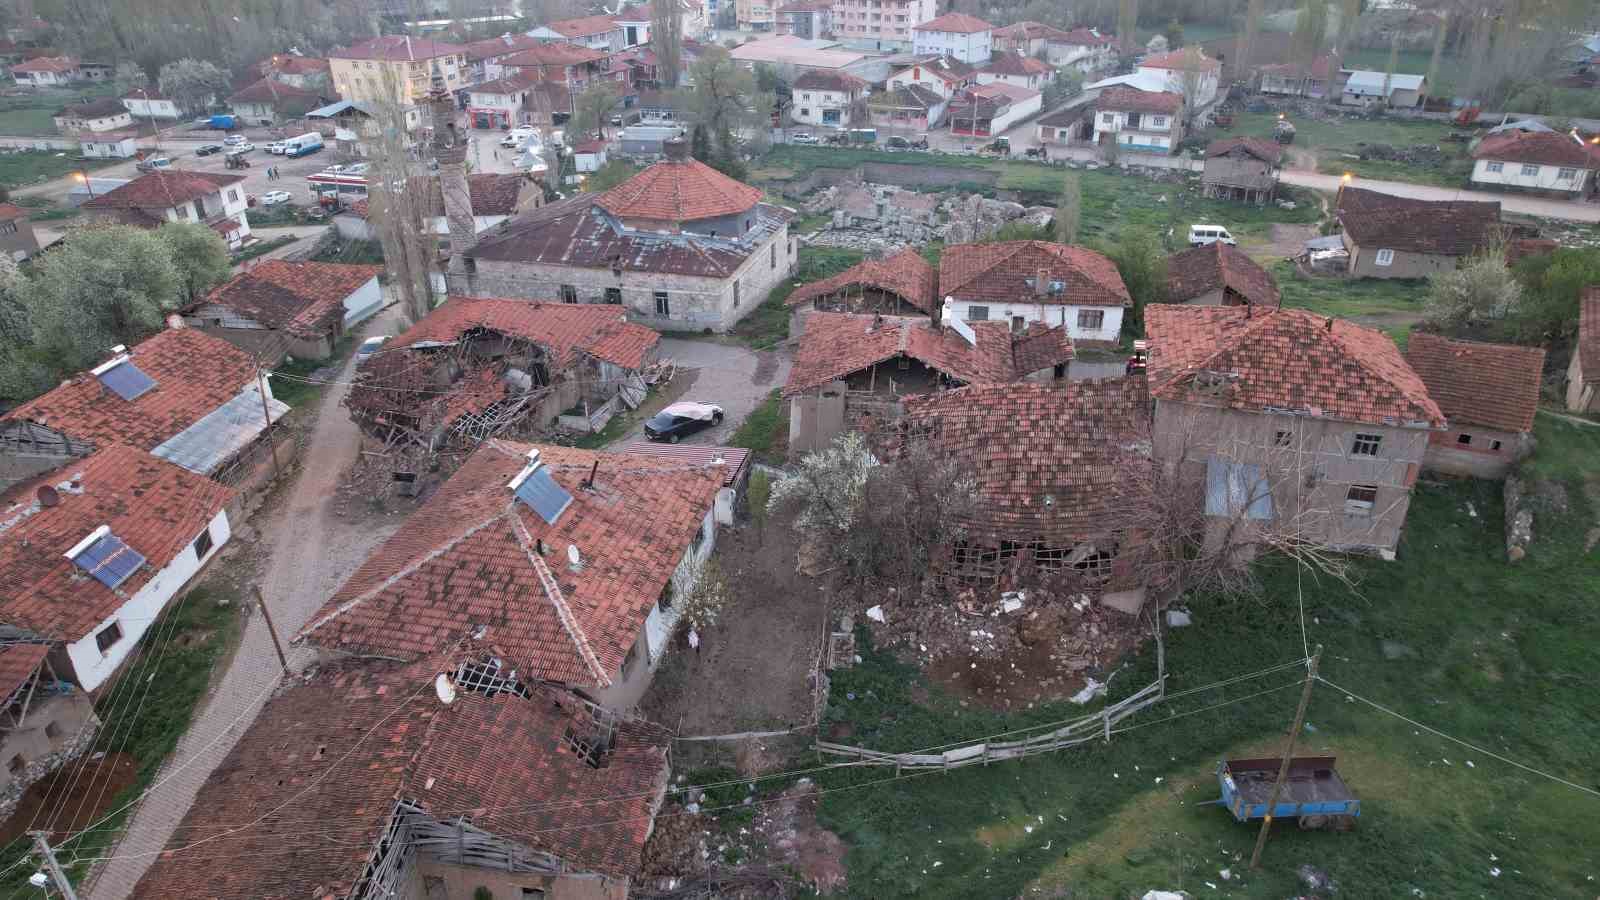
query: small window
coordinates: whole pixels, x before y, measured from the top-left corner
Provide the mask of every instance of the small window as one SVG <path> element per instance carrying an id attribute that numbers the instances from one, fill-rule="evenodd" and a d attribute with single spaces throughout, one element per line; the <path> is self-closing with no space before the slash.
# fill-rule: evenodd
<path id="1" fill-rule="evenodd" d="M 1062 379 L 1067 376 L 1068 368 L 1067 364 L 1063 363 L 1054 365 L 1053 370 L 1053 377 L 1056 379 Z"/>
<path id="2" fill-rule="evenodd" d="M 747 218 L 744 222 L 744 231 L 747 232 L 751 229 L 751 220 Z"/>
<path id="3" fill-rule="evenodd" d="M 95 634 L 95 638 L 98 650 L 103 654 L 111 647 L 120 641 L 123 635 L 119 623 L 114 622 Z"/>
<path id="4" fill-rule="evenodd" d="M 1077 327 L 1083 330 L 1098 331 L 1103 327 L 1104 317 L 1104 310 L 1093 310 L 1085 309 L 1079 311 L 1077 315 Z"/>
<path id="5" fill-rule="evenodd" d="M 776 266 L 776 243 L 769 246 L 769 259 L 770 267 L 775 270 Z"/>
<path id="6" fill-rule="evenodd" d="M 1382 435 L 1358 433 L 1355 436 L 1351 453 L 1355 455 L 1372 456 L 1378 456 Z"/>
<path id="7" fill-rule="evenodd" d="M 23 772 L 27 768 L 27 763 L 24 757 L 20 754 L 16 754 L 8 761 L 8 770 L 13 775 L 17 775 Z"/>
<path id="8" fill-rule="evenodd" d="M 1563 167 L 1558 170 L 1557 180 L 1571 181 L 1577 177 L 1577 169 L 1570 167 Z"/>
<path id="9" fill-rule="evenodd" d="M 1390 266 L 1394 258 L 1394 251 L 1391 249 L 1378 249 L 1375 259 L 1375 264 L 1379 266 Z"/>
<path id="10" fill-rule="evenodd" d="M 670 317 L 670 306 L 668 293 L 664 291 L 656 291 L 654 294 L 654 300 L 655 314 L 659 317 Z"/>
<path id="11" fill-rule="evenodd" d="M 1024 333 L 1027 329 L 1027 321 L 1024 316 L 1016 315 L 1011 317 L 1011 329 L 1013 333 Z"/>
<path id="12" fill-rule="evenodd" d="M 1115 117 L 1114 113 L 1103 113 L 1101 116 L 1101 123 L 1107 125 L 1112 125 L 1115 121 Z"/>
<path id="13" fill-rule="evenodd" d="M 1457 436 L 1457 444 L 1461 446 L 1469 446 L 1472 442 L 1472 435 L 1464 433 Z"/>
<path id="14" fill-rule="evenodd" d="M 51 721 L 46 724 L 44 731 L 47 737 L 52 740 L 59 739 L 62 733 L 60 725 L 56 721 Z"/>
<path id="15" fill-rule="evenodd" d="M 193 542 L 193 546 L 197 559 L 204 559 L 207 553 L 209 553 L 213 546 L 213 540 L 210 534 L 208 526 Z"/>
<path id="16" fill-rule="evenodd" d="M 1490 443 L 1490 449 L 1493 451 L 1499 451 L 1502 447 L 1502 442 L 1499 440 L 1492 440 Z"/>
<path id="17" fill-rule="evenodd" d="M 987 321 L 989 318 L 989 306 L 968 306 L 967 321 Z"/>
<path id="18" fill-rule="evenodd" d="M 736 310 L 739 307 L 741 298 L 741 284 L 738 280 L 733 283 L 733 306 Z"/>
<path id="19" fill-rule="evenodd" d="M 622 302 L 622 292 L 620 288 L 613 287 L 605 289 L 604 296 L 604 303 L 612 305 L 620 305 Z"/>
<path id="20" fill-rule="evenodd" d="M 1493 173 L 1502 173 L 1505 165 L 1501 162 L 1488 162 L 1486 165 L 1486 172 Z"/>
<path id="21" fill-rule="evenodd" d="M 1376 486 L 1366 485 L 1352 485 L 1347 492 L 1346 506 L 1345 510 L 1347 515 L 1365 517 L 1370 516 L 1376 500 L 1377 492 Z"/>
<path id="22" fill-rule="evenodd" d="M 1285 430 L 1276 430 L 1274 436 L 1274 447 L 1287 447 L 1291 445 L 1293 438 L 1292 432 Z"/>
<path id="23" fill-rule="evenodd" d="M 1150 126 L 1155 127 L 1165 127 L 1167 123 L 1166 121 L 1166 117 L 1162 116 L 1151 116 Z"/>
<path id="24" fill-rule="evenodd" d="M 1539 174 L 1541 166 L 1528 163 L 1521 166 L 1521 175 L 1526 176 L 1535 176 Z"/>

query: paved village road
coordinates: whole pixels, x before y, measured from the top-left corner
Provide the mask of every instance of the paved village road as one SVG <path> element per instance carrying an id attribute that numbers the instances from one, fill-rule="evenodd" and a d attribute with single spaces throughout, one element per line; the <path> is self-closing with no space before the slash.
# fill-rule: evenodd
<path id="1" fill-rule="evenodd" d="M 659 355 L 675 361 L 681 369 L 690 368 L 698 370 L 695 380 L 684 399 L 714 403 L 724 408 L 725 418 L 720 425 L 685 438 L 684 444 L 723 444 L 750 413 L 787 380 L 792 360 L 792 352 L 784 348 L 761 351 L 704 340 L 663 337 Z M 610 446 L 614 448 L 643 439 L 642 423 Z"/>
<path id="2" fill-rule="evenodd" d="M 1353 182 L 1354 186 L 1395 196 L 1434 201 L 1453 200 L 1499 202 L 1504 212 L 1546 218 L 1585 222 L 1600 222 L 1600 204 L 1575 201 L 1542 198 L 1519 194 L 1467 190 L 1408 183 L 1358 178 Z M 1339 176 L 1287 169 L 1282 171 L 1280 180 L 1285 183 L 1332 193 L 1339 189 Z"/>
<path id="3" fill-rule="evenodd" d="M 339 474 L 357 457 L 360 433 L 340 404 L 348 389 L 344 384 L 329 387 L 321 398 L 317 421 L 288 492 L 267 519 L 250 522 L 268 552 L 260 585 L 279 633 L 287 642 L 356 567 L 398 524 L 351 527 L 333 516 L 332 503 Z M 161 849 L 167 845 L 206 779 L 249 725 L 280 680 L 281 672 L 263 617 L 253 614 L 245 629 L 237 652 L 157 781 L 157 786 L 137 808 L 113 859 L 96 872 L 84 895 L 92 900 L 124 900 Z M 366 334 L 388 333 L 397 327 L 398 306 L 385 311 L 363 329 Z M 300 669 L 315 656 L 309 649 L 288 647 L 291 668 Z M 339 381 L 348 381 L 355 370 L 353 358 L 345 367 Z"/>

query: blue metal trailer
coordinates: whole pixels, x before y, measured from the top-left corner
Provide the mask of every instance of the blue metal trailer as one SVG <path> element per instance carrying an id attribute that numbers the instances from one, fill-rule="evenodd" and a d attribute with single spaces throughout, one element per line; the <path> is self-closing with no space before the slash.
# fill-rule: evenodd
<path id="1" fill-rule="evenodd" d="M 1342 830 L 1351 827 L 1360 813 L 1360 801 L 1354 797 L 1335 769 L 1336 757 L 1299 757 L 1291 759 L 1288 775 L 1271 816 L 1276 819 L 1295 818 L 1303 829 L 1333 828 Z M 1218 762 L 1217 775 L 1223 796 L 1216 803 L 1228 809 L 1238 822 L 1257 820 L 1267 816 L 1267 807 L 1281 764 L 1281 758 L 1225 760 Z"/>

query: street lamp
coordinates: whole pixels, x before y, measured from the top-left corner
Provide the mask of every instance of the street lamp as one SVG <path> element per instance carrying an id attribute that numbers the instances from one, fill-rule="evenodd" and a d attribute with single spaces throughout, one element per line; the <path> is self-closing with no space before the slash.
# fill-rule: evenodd
<path id="1" fill-rule="evenodd" d="M 88 192 L 89 198 L 92 202 L 94 198 L 92 183 L 87 173 L 86 169 L 81 169 L 76 172 L 77 180 L 85 186 Z"/>
<path id="2" fill-rule="evenodd" d="M 1336 212 L 1342 207 L 1342 195 L 1344 190 L 1353 180 L 1353 174 L 1347 171 L 1341 175 L 1339 189 L 1336 198 L 1335 208 Z"/>

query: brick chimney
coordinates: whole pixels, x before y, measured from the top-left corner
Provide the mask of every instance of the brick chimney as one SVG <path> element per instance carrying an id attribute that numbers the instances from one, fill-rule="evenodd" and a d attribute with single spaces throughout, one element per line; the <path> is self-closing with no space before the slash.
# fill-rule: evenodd
<path id="1" fill-rule="evenodd" d="M 679 137 L 663 141 L 663 151 L 667 160 L 675 162 L 684 162 L 690 158 L 689 147 L 688 143 Z"/>
<path id="2" fill-rule="evenodd" d="M 466 136 L 458 132 L 455 99 L 446 88 L 442 72 L 435 62 L 431 89 L 428 99 L 433 132 L 430 149 L 438 168 L 438 175 L 448 227 L 450 255 L 446 271 L 446 285 L 449 294 L 469 294 L 469 278 L 465 255 L 476 243 L 474 220 L 465 166 L 467 146 Z"/>

